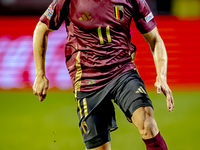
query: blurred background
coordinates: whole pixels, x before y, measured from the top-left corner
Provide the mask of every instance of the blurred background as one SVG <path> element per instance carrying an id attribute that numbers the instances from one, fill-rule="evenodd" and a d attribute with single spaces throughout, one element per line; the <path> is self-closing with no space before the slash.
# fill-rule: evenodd
<path id="1" fill-rule="evenodd" d="M 191 1 L 185 0 L 146 0 L 151 8 L 155 15 L 160 14 L 167 14 L 188 16 L 192 15 L 193 16 L 198 16 L 200 13 L 200 11 L 199 6 L 200 8 L 199 0 L 189 0 Z M 41 15 L 49 4 L 53 1 L 51 0 L 43 0 L 45 1 L 37 0 L 33 0 L 35 1 L 29 0 L 25 0 L 27 1 L 21 0 L 0 0 L 0 15 Z"/>
<path id="2" fill-rule="evenodd" d="M 3 150 L 28 150 L 52 150 L 75 149 L 84 149 L 84 145 L 78 127 L 78 120 L 76 116 L 76 105 L 71 88 L 71 81 L 65 65 L 64 48 L 67 36 L 64 23 L 58 31 L 51 32 L 49 36 L 49 41 L 46 59 L 46 72 L 47 76 L 50 81 L 50 89 L 45 102 L 39 103 L 37 99 L 33 94 L 31 90 L 35 77 L 34 63 L 32 45 L 33 31 L 40 17 L 48 7 L 52 0 L 0 0 L 0 121 L 1 119 L 0 128 L 1 133 L 0 138 L 0 149 Z M 154 86 L 156 75 L 152 55 L 147 44 L 132 22 L 131 29 L 132 41 L 137 47 L 135 62 L 142 78 L 145 82 L 146 86 L 155 108 L 155 117 L 159 127 L 167 143 L 170 150 L 196 150 L 200 132 L 199 127 L 200 120 L 199 116 L 200 98 L 200 46 L 199 42 L 200 30 L 200 0 L 146 0 L 148 3 L 154 15 L 158 25 L 159 32 L 165 43 L 168 55 L 168 83 L 172 90 L 175 101 L 175 111 L 172 113 L 168 113 L 166 107 L 164 95 L 157 95 Z M 131 124 L 127 123 L 125 118 L 117 106 L 116 109 L 117 118 L 119 129 L 112 134 L 112 150 L 133 149 L 138 150 L 146 149 L 137 131 Z M 130 142 L 123 142 L 123 139 L 130 139 Z"/>
<path id="3" fill-rule="evenodd" d="M 34 81 L 34 63 L 32 51 L 32 37 L 34 29 L 40 17 L 47 8 L 52 0 L 43 0 L 45 1 L 37 0 L 0 0 L 0 88 L 4 89 L 17 88 L 30 88 Z M 197 57 L 199 57 L 199 32 L 200 0 L 147 0 L 148 3 L 153 12 L 158 23 L 158 27 L 167 48 L 169 57 L 168 76 L 168 81 L 171 86 L 178 86 L 183 87 L 182 83 L 193 84 L 192 86 L 199 86 L 200 80 L 199 76 L 200 76 L 199 66 Z M 47 75 L 50 80 L 50 87 L 55 87 L 61 89 L 67 89 L 71 88 L 71 82 L 65 65 L 64 50 L 64 46 L 66 39 L 65 27 L 63 25 L 59 31 L 50 33 L 46 65 L 47 71 Z M 142 76 L 148 85 L 152 85 L 155 80 L 155 72 L 151 71 L 149 75 L 148 69 L 154 69 L 154 65 L 152 61 L 152 57 L 150 55 L 148 46 L 135 28 L 134 23 L 131 30 L 132 41 L 138 48 L 138 54 L 135 60 L 136 64 L 140 70 Z M 184 78 L 189 75 L 193 74 L 193 78 Z M 147 60 L 149 65 L 144 61 L 142 60 Z"/>

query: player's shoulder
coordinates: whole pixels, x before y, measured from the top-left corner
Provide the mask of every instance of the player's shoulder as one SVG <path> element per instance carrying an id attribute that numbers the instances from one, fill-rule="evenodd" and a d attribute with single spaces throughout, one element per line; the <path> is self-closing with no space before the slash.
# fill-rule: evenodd
<path id="1" fill-rule="evenodd" d="M 58 5 L 70 2 L 72 0 L 53 0 L 52 3 L 52 5 L 57 5 L 60 4 Z"/>
<path id="2" fill-rule="evenodd" d="M 131 0 L 132 2 L 133 8 L 137 10 L 141 11 L 145 9 L 149 9 L 148 2 L 147 4 L 146 0 Z"/>
<path id="3" fill-rule="evenodd" d="M 71 0 L 53 0 L 51 4 L 52 7 L 55 8 L 57 7 L 58 9 L 62 9 L 64 5 L 65 6 L 68 6 Z"/>
<path id="4" fill-rule="evenodd" d="M 146 0 L 130 0 L 133 4 L 138 5 L 146 5 L 147 4 Z"/>

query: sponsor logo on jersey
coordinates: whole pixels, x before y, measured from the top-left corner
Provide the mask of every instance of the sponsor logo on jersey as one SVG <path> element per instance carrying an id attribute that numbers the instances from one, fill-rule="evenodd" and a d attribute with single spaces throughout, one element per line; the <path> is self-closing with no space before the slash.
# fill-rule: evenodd
<path id="1" fill-rule="evenodd" d="M 46 11 L 45 12 L 46 17 L 50 20 L 54 12 L 54 11 L 51 5 L 50 5 Z"/>
<path id="2" fill-rule="evenodd" d="M 155 17 L 153 15 L 152 12 L 148 14 L 145 18 L 145 20 L 147 23 Z"/>
<path id="3" fill-rule="evenodd" d="M 96 80 L 89 80 L 91 81 L 87 81 L 86 84 L 89 85 L 97 83 L 94 81 Z"/>
<path id="4" fill-rule="evenodd" d="M 80 20 L 90 20 L 92 18 L 90 13 L 88 12 L 86 12 L 83 14 L 82 15 L 79 19 Z"/>
<path id="5" fill-rule="evenodd" d="M 123 6 L 119 5 L 115 6 L 114 5 L 114 10 L 115 18 L 118 20 L 122 20 L 124 16 L 124 11 Z"/>
<path id="6" fill-rule="evenodd" d="M 135 93 L 138 93 L 147 94 L 145 90 L 144 90 L 142 86 L 141 85 Z"/>

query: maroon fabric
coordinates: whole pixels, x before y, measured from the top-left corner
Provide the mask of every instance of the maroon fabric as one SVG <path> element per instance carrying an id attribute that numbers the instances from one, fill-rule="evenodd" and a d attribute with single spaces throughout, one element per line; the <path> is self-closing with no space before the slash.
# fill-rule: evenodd
<path id="1" fill-rule="evenodd" d="M 155 137 L 151 139 L 146 139 L 148 140 L 144 139 L 142 140 L 145 142 L 147 150 L 168 150 L 168 149 L 164 140 L 160 133 L 160 131 Z"/>
<path id="2" fill-rule="evenodd" d="M 54 1 L 40 19 L 40 21 L 46 24 L 51 29 L 57 30 L 64 20 L 66 24 L 68 36 L 65 49 L 66 63 L 73 85 L 75 84 L 76 68 L 76 58 L 79 51 L 80 51 L 80 61 L 82 73 L 81 76 L 81 87 L 80 91 L 92 91 L 100 88 L 104 86 L 118 75 L 127 71 L 136 68 L 131 58 L 131 54 L 137 50 L 131 42 L 130 29 L 130 24 L 132 19 L 134 20 L 138 29 L 142 34 L 150 31 L 157 25 L 153 17 L 149 19 L 148 15 L 152 13 L 145 0 L 70 0 L 54 0 Z"/>

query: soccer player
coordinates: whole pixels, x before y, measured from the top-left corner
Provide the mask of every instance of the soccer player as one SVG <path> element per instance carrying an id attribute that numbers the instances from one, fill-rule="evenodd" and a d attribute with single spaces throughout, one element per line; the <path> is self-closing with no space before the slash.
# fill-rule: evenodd
<path id="1" fill-rule="evenodd" d="M 133 19 L 138 29 L 149 44 L 154 58 L 157 75 L 155 85 L 159 94 L 163 92 L 166 97 L 168 111 L 174 110 L 174 102 L 171 90 L 168 85 L 166 76 L 167 72 L 167 55 L 164 43 L 159 34 L 157 29 L 157 25 L 153 15 L 148 5 L 145 0 L 66 0 L 54 0 L 50 5 L 46 11 L 41 17 L 34 31 L 33 44 L 36 74 L 36 78 L 33 87 L 34 94 L 37 95 L 40 101 L 44 100 L 46 96 L 49 82 L 45 74 L 45 57 L 49 32 L 59 29 L 62 23 L 65 21 L 68 36 L 65 49 L 66 61 L 66 65 L 70 75 L 74 91 L 77 104 L 77 112 L 79 120 L 79 126 L 82 133 L 83 139 L 87 149 L 98 150 L 110 150 L 110 132 L 117 128 L 114 109 L 111 99 L 119 106 L 126 116 L 128 121 L 133 123 L 137 127 L 146 146 L 147 150 L 167 150 L 166 144 L 159 131 L 153 115 L 153 108 L 152 103 L 145 89 L 144 83 L 138 74 L 137 70 L 132 58 L 137 48 L 131 43 L 130 28 L 131 22 Z"/>

